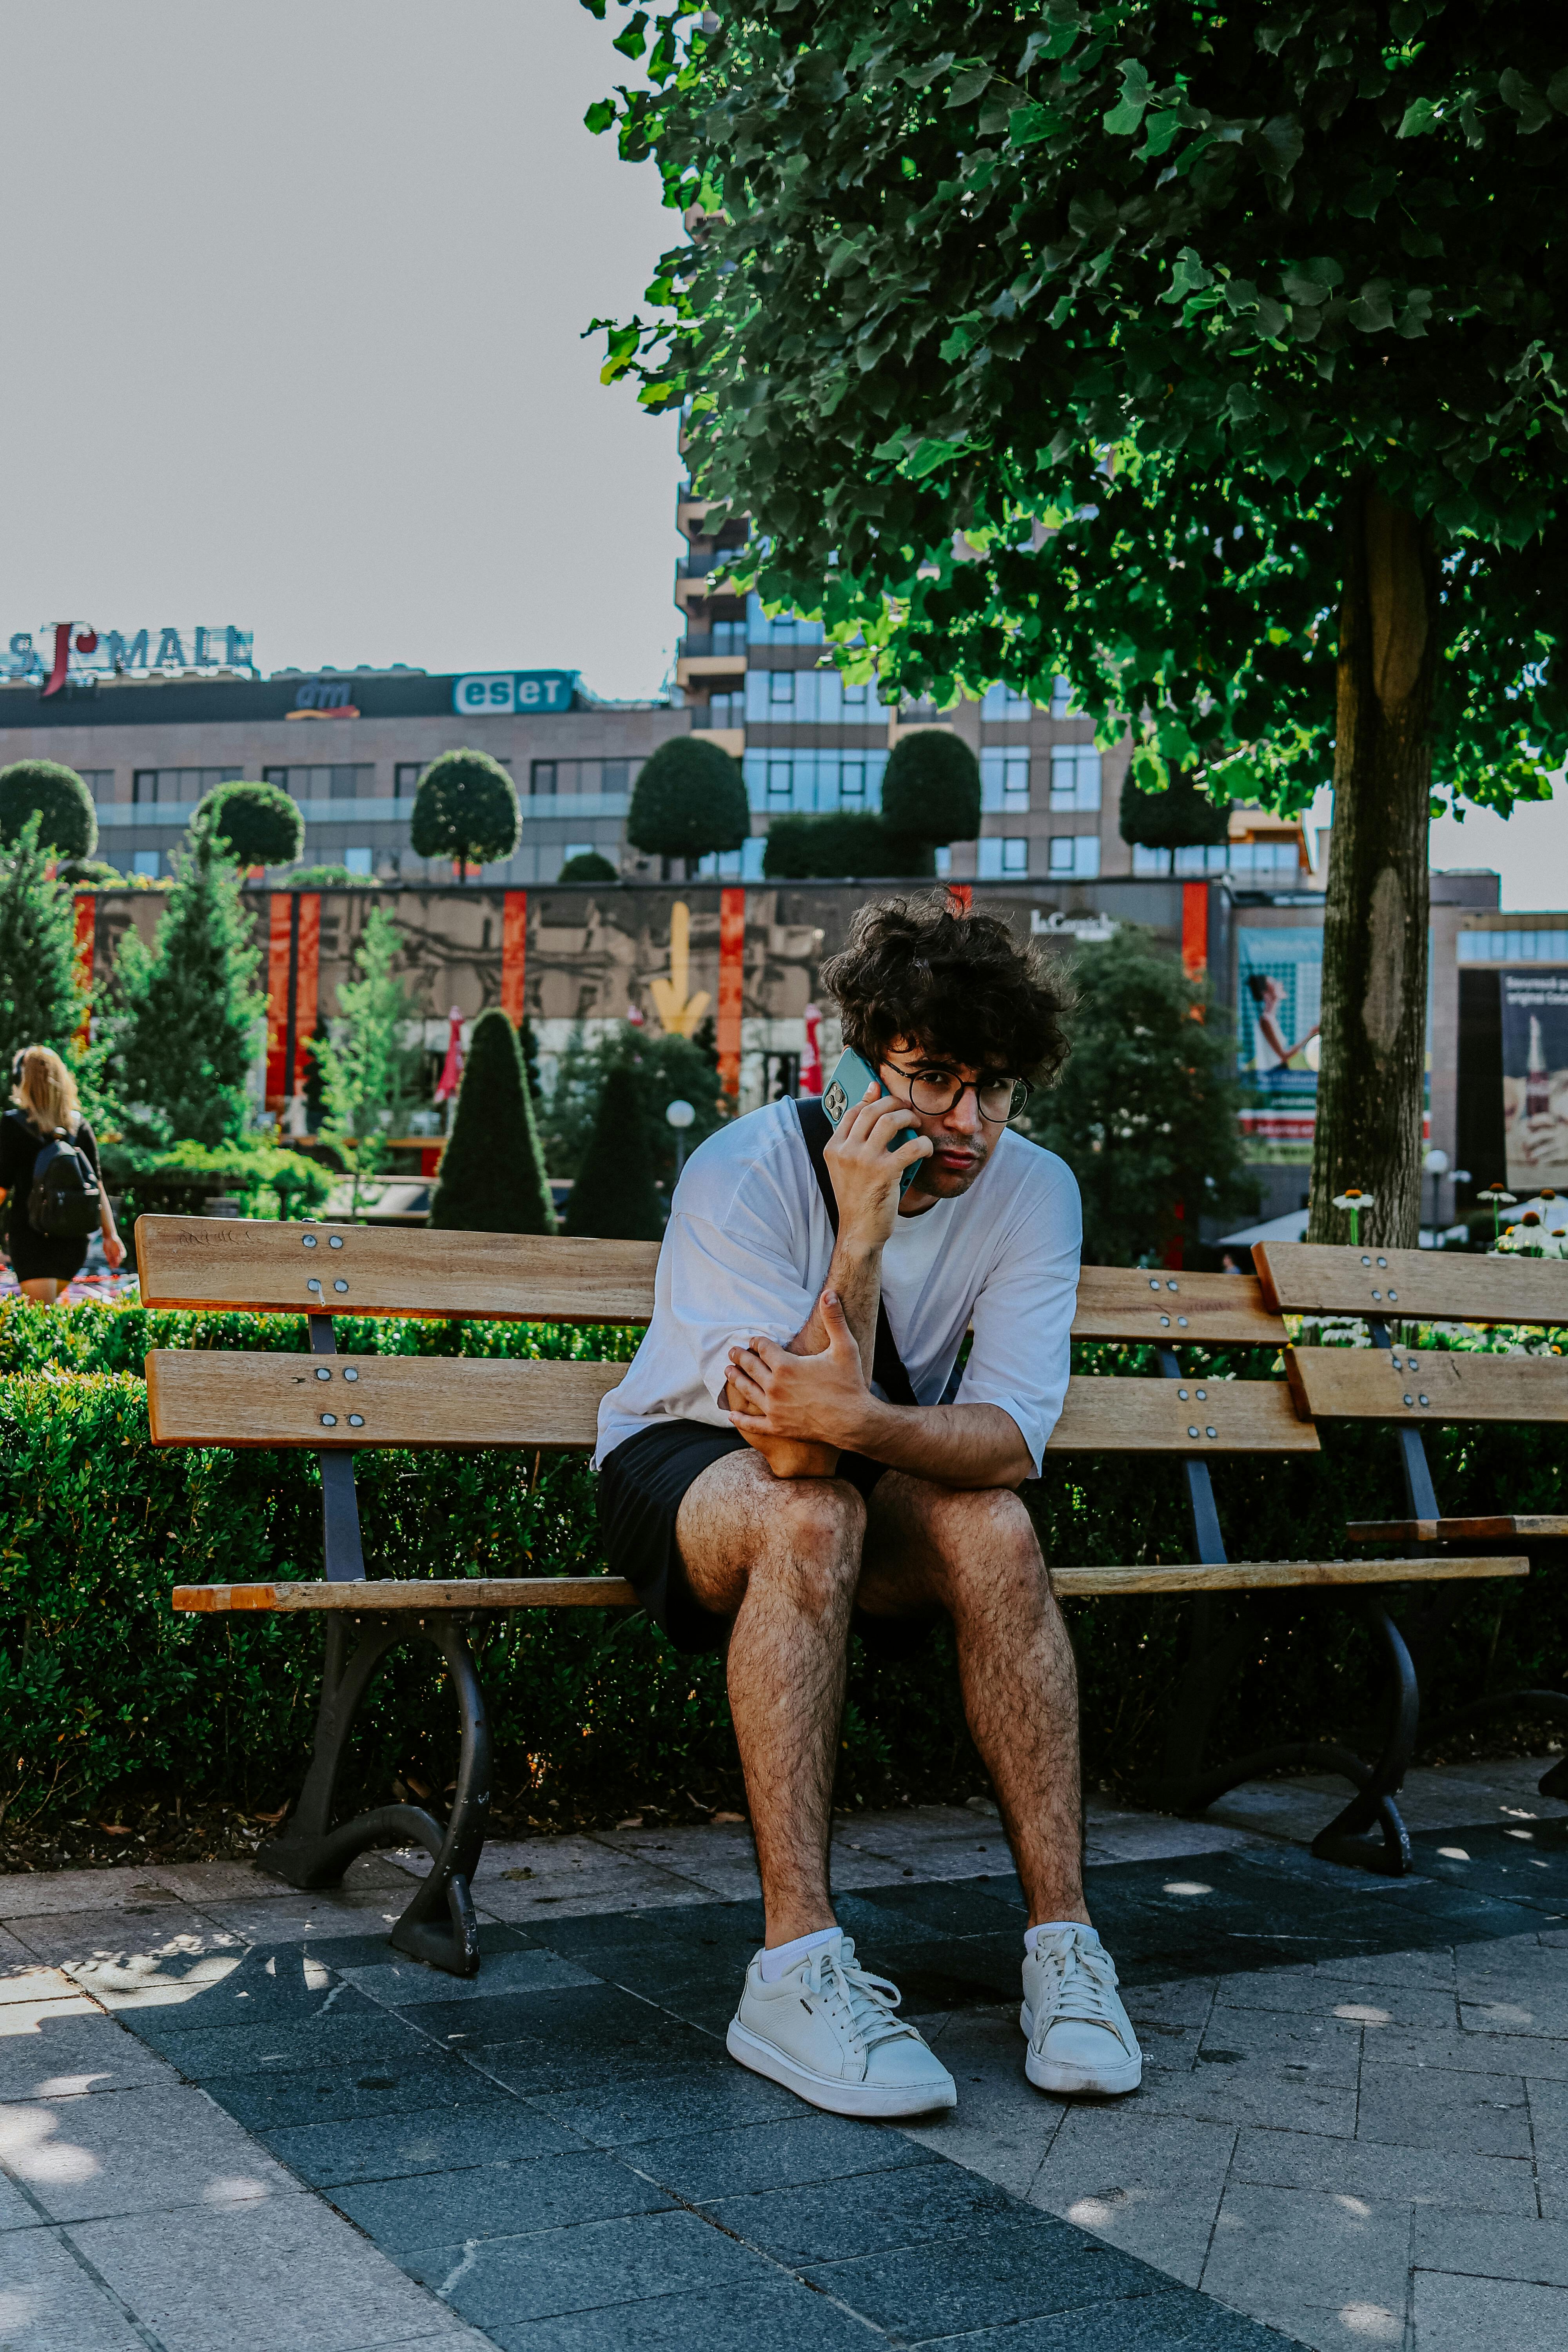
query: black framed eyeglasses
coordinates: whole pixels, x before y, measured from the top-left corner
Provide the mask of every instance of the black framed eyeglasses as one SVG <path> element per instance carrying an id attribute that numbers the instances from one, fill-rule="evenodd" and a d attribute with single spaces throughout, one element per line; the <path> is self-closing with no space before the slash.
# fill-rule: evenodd
<path id="1" fill-rule="evenodd" d="M 927 1070 L 912 1076 L 889 1065 L 893 1076 L 901 1080 L 908 1092 L 900 1097 L 923 1117 L 941 1117 L 952 1112 L 966 1091 L 974 1090 L 981 1117 L 989 1123 L 1004 1123 L 1020 1114 L 1033 1091 L 1026 1081 L 999 1074 L 984 1074 L 976 1081 L 961 1081 L 952 1073 Z"/>

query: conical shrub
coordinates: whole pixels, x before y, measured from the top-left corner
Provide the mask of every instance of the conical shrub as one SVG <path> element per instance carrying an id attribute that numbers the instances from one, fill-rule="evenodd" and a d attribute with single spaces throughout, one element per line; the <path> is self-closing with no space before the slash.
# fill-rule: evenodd
<path id="1" fill-rule="evenodd" d="M 638 1082 L 633 1070 L 623 1064 L 607 1071 L 592 1137 L 570 1197 L 566 1226 L 571 1235 L 658 1241 L 663 1235 L 663 1206 L 653 1179 L 651 1151 Z"/>
<path id="2" fill-rule="evenodd" d="M 483 1013 L 474 1024 L 452 1125 L 430 1211 L 431 1228 L 519 1234 L 553 1234 L 557 1228 L 517 1035 L 507 1014 L 498 1007 Z"/>

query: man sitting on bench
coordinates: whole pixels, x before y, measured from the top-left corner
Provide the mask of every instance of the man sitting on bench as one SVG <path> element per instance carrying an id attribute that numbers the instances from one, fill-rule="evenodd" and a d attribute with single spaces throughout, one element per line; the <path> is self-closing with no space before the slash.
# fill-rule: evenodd
<path id="1" fill-rule="evenodd" d="M 966 1719 L 994 1790 L 1027 1905 L 1021 2015 L 1028 2080 L 1056 2094 L 1130 2092 L 1140 2083 L 1142 2055 L 1083 1899 L 1076 1676 L 1072 1652 L 1019 1485 L 1036 1474 L 1066 1392 L 1081 1235 L 1078 1187 L 1066 1165 L 1007 1128 L 1033 1080 L 1056 1076 L 1066 1054 L 1058 987 L 1003 922 L 934 900 L 866 908 L 822 979 L 840 1004 L 846 1042 L 878 1076 L 834 1133 L 821 1105 L 780 1100 L 710 1136 L 686 1163 L 658 1262 L 654 1318 L 625 1380 L 602 1403 L 596 1458 L 607 1556 L 683 1651 L 727 1649 L 727 1680 L 765 1903 L 765 1945 L 750 1964 L 727 2045 L 737 2061 L 837 2114 L 893 2117 L 956 2105 L 954 2082 L 836 1924 L 827 1879 L 831 1796 L 851 1630 L 883 1655 L 916 1645 L 940 1611 L 952 1621 Z M 951 1376 L 970 1324 L 973 1346 L 950 1403 Z"/>

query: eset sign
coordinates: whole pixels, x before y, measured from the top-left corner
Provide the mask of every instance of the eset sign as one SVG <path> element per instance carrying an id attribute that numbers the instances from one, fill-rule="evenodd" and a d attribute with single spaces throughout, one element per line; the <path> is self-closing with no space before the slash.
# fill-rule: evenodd
<path id="1" fill-rule="evenodd" d="M 454 680 L 454 711 L 462 716 L 508 715 L 531 712 L 563 712 L 571 709 L 578 673 L 549 672 L 510 672 L 466 676 Z"/>

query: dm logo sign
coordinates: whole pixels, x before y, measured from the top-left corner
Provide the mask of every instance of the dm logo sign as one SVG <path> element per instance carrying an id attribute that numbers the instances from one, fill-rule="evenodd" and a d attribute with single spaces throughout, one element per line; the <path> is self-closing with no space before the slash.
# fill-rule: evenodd
<path id="1" fill-rule="evenodd" d="M 508 672 L 465 676 L 455 680 L 453 708 L 458 715 L 476 717 L 567 711 L 572 709 L 577 672 Z"/>

